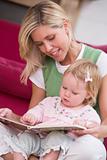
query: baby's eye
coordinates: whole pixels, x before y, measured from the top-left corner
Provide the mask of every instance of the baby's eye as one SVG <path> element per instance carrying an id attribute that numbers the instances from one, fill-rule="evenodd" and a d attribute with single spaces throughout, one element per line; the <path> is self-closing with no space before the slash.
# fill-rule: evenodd
<path id="1" fill-rule="evenodd" d="M 62 88 L 65 90 L 67 90 L 67 87 L 63 86 Z"/>
<path id="2" fill-rule="evenodd" d="M 79 94 L 76 92 L 72 92 L 72 94 L 77 95 Z"/>

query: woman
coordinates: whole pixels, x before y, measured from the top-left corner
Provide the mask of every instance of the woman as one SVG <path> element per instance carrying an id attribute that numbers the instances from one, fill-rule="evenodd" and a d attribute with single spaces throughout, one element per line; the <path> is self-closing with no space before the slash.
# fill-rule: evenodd
<path id="1" fill-rule="evenodd" d="M 31 108 L 36 105 L 47 96 L 58 96 L 62 78 L 62 75 L 67 68 L 71 64 L 76 60 L 84 57 L 95 61 L 101 73 L 102 77 L 102 82 L 99 97 L 100 110 L 102 121 L 102 125 L 97 127 L 91 127 L 85 131 L 75 131 L 75 134 L 79 135 L 90 134 L 94 136 L 99 138 L 103 138 L 107 136 L 107 108 L 106 110 L 107 102 L 106 98 L 107 92 L 107 72 L 106 70 L 107 66 L 106 61 L 107 63 L 107 55 L 103 52 L 89 47 L 83 44 L 76 42 L 73 36 L 71 22 L 61 7 L 55 3 L 51 1 L 47 0 L 37 0 L 35 6 L 29 9 L 23 21 L 19 35 L 20 54 L 22 58 L 26 61 L 26 66 L 22 74 L 21 79 L 22 82 L 27 83 L 28 77 L 32 82 L 32 95 L 30 103 L 29 108 Z M 101 159 L 101 155 L 106 153 L 103 145 L 99 146 L 97 139 L 95 139 L 94 144 L 92 140 L 82 145 L 78 146 L 76 149 L 71 146 L 71 150 L 67 153 L 66 160 L 72 160 L 70 159 L 80 160 L 84 158 L 88 160 L 94 160 Z M 90 149 L 85 146 L 94 146 L 90 147 Z"/>

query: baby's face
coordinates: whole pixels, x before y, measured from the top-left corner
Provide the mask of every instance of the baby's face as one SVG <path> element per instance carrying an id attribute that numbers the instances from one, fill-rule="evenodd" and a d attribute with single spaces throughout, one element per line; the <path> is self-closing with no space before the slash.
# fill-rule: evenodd
<path id="1" fill-rule="evenodd" d="M 76 79 L 73 75 L 74 74 L 68 73 L 66 73 L 63 78 L 63 79 L 60 91 L 60 95 L 62 104 L 67 107 L 77 107 L 82 106 L 84 101 L 88 96 L 88 94 L 86 88 L 86 83 L 80 80 Z"/>

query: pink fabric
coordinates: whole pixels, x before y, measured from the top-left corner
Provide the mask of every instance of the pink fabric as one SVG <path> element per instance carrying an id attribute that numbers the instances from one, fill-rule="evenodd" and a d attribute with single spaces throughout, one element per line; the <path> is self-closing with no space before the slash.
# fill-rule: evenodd
<path id="1" fill-rule="evenodd" d="M 101 121 L 98 114 L 96 112 L 90 105 L 87 105 L 80 109 L 81 108 L 77 108 L 76 110 L 73 108 L 66 107 L 61 104 L 61 100 L 60 97 L 54 96 L 56 97 L 48 97 L 43 100 L 35 107 L 29 110 L 28 113 L 30 113 L 34 114 L 37 118 L 38 122 L 39 121 L 43 120 L 41 121 L 43 122 L 51 120 L 54 120 L 55 122 L 59 121 L 64 122 L 68 124 L 68 123 L 72 124 L 75 120 L 79 119 L 84 120 L 91 122 L 93 122 L 91 121 L 98 123 L 99 125 Z"/>
<path id="2" fill-rule="evenodd" d="M 18 37 L 20 26 L 21 25 L 13 23 L 6 20 L 0 20 L 0 56 L 13 60 L 15 60 L 21 62 L 22 60 L 20 59 L 19 52 L 19 51 Z"/>
<path id="3" fill-rule="evenodd" d="M 0 91 L 0 108 L 5 108 L 6 107 L 12 109 L 15 113 L 19 115 L 23 115 L 28 109 L 29 100 L 28 100 L 21 98 L 18 97 L 13 95 L 4 93 Z"/>
<path id="4" fill-rule="evenodd" d="M 29 101 L 31 94 L 31 84 L 28 85 L 30 86 L 25 86 L 21 85 L 19 80 L 19 76 L 23 67 L 24 67 L 24 61 L 20 59 L 19 50 L 18 37 L 20 26 L 21 25 L 5 20 L 1 19 L 0 22 L 0 107 L 8 107 L 12 109 L 18 114 L 21 115 L 27 111 L 29 103 Z"/>
<path id="5" fill-rule="evenodd" d="M 2 92 L 10 94 L 10 95 L 14 95 L 21 98 L 30 99 L 31 93 L 31 84 L 29 81 L 28 85 L 21 84 L 20 81 L 20 75 L 24 67 L 24 64 L 16 61 L 7 59 L 2 57 L 0 57 L 0 91 L 2 91 Z"/>

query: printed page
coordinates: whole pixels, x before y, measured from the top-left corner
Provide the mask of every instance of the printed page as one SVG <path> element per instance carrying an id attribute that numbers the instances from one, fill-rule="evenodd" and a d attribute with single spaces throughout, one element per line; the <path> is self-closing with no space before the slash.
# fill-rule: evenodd
<path id="1" fill-rule="evenodd" d="M 59 130 L 63 130 L 78 129 L 82 129 L 82 130 L 87 128 L 84 127 L 79 125 L 75 125 L 69 124 L 63 121 L 49 120 L 51 121 L 48 121 L 38 124 L 34 126 L 29 126 L 29 128 L 33 130 L 37 130 L 37 129 L 41 131 L 48 131 Z"/>
<path id="2" fill-rule="evenodd" d="M 3 124 L 11 125 L 19 129 L 24 130 L 32 130 L 37 132 L 42 131 L 49 131 L 58 130 L 62 130 L 77 129 L 87 129 L 84 127 L 79 125 L 75 125 L 67 124 L 66 122 L 58 121 L 53 121 L 55 120 L 48 121 L 34 125 L 32 126 L 27 124 L 23 124 L 22 122 L 9 119 L 4 117 L 0 117 L 0 122 L 5 123 Z"/>

